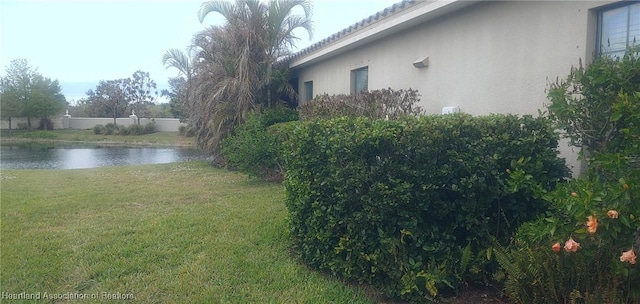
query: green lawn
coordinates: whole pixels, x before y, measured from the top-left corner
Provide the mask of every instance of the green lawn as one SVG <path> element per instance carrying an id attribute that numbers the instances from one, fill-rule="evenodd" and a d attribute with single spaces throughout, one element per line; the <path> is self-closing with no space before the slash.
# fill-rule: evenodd
<path id="1" fill-rule="evenodd" d="M 13 130 L 10 137 L 8 130 L 1 130 L 0 135 L 3 141 L 53 141 L 68 142 L 97 143 L 104 144 L 106 143 L 132 145 L 176 146 L 195 146 L 195 138 L 181 136 L 176 132 L 159 132 L 143 135 L 131 135 L 127 136 L 113 135 L 95 135 L 92 130 L 63 130 L 41 131 Z"/>
<path id="2" fill-rule="evenodd" d="M 137 303 L 369 303 L 376 302 L 361 289 L 308 269 L 289 254 L 283 189 L 281 185 L 249 179 L 245 175 L 214 169 L 203 161 L 171 164 L 131 166 L 74 170 L 1 170 L 0 225 L 0 292 L 15 294 L 78 294 L 97 295 L 99 299 L 106 294 L 133 294 Z"/>

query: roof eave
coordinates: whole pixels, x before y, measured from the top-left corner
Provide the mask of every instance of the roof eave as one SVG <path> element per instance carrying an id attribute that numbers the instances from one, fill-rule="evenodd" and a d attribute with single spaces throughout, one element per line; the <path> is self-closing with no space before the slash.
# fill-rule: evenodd
<path id="1" fill-rule="evenodd" d="M 337 55 L 382 38 L 401 31 L 416 25 L 456 11 L 480 1 L 456 0 L 451 1 L 436 1 L 428 5 L 415 9 L 395 18 L 382 21 L 344 37 L 332 43 L 290 61 L 289 66 L 291 69 L 303 67 Z"/>

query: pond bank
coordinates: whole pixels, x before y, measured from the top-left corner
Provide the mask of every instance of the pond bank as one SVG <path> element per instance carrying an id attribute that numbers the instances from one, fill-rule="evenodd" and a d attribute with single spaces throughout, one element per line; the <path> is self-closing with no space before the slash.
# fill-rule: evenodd
<path id="1" fill-rule="evenodd" d="M 0 138 L 0 144 L 20 144 L 32 142 L 39 143 L 47 143 L 69 145 L 77 144 L 82 145 L 107 146 L 112 147 L 166 147 L 189 148 L 194 148 L 196 147 L 195 143 L 183 143 L 179 142 L 173 143 L 159 143 L 139 141 L 80 141 L 70 140 L 48 139 L 11 138 L 4 138 Z"/>
<path id="2" fill-rule="evenodd" d="M 196 148 L 195 139 L 192 137 L 185 137 L 178 134 L 178 132 L 158 132 L 150 134 L 132 136 L 108 135 L 97 135 L 93 134 L 92 130 L 63 130 L 41 131 L 13 130 L 12 136 L 8 136 L 8 130 L 2 130 L 0 141 L 1 144 L 14 143 L 39 142 L 59 144 L 86 144 L 108 146 L 139 147 L 171 147 L 192 148 Z"/>

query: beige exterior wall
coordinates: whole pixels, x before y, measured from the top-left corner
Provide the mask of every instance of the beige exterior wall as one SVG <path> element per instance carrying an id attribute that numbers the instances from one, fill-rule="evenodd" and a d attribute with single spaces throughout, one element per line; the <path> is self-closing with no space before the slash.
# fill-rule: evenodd
<path id="1" fill-rule="evenodd" d="M 596 42 L 597 13 L 596 8 L 611 2 L 577 1 L 518 1 L 498 2 L 489 1 L 473 4 L 391 35 L 374 41 L 330 58 L 315 62 L 305 60 L 304 56 L 293 62 L 293 69 L 302 91 L 304 82 L 313 81 L 314 95 L 325 93 L 331 94 L 350 93 L 350 70 L 368 66 L 369 71 L 368 80 L 369 90 L 385 88 L 402 89 L 417 89 L 421 95 L 421 107 L 431 114 L 440 114 L 443 107 L 458 106 L 462 112 L 478 115 L 494 113 L 536 114 L 543 108 L 547 100 L 545 91 L 551 81 L 566 77 L 572 65 L 577 65 L 580 59 L 589 62 L 593 57 Z M 563 144 L 562 152 L 576 175 L 580 168 L 575 151 Z M 429 56 L 429 66 L 424 68 L 415 68 L 412 63 Z M 307 55 L 307 59 L 313 57 L 312 53 Z"/>

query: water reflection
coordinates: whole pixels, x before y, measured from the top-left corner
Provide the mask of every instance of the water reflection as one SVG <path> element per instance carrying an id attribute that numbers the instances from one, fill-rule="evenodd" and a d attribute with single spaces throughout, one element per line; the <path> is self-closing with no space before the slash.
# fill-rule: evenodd
<path id="1" fill-rule="evenodd" d="M 151 164 L 168 163 L 191 160 L 203 159 L 201 153 L 195 149 L 175 148 L 142 148 L 121 147 L 53 146 L 53 144 L 31 144 L 14 144 L 0 145 L 0 168 L 5 169 L 74 169 L 136 164 Z"/>

